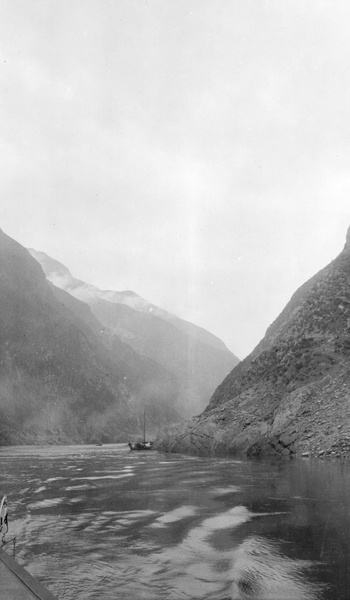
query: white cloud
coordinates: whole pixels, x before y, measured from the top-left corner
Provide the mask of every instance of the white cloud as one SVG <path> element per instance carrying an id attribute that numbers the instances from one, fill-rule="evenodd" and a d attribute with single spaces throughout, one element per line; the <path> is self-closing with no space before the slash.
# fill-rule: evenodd
<path id="1" fill-rule="evenodd" d="M 348 202 L 350 55 L 348 32 L 349 9 L 344 3 L 316 2 L 270 2 L 197 0 L 139 1 L 73 0 L 54 3 L 13 0 L 4 2 L 0 27 L 1 55 L 0 69 L 2 142 L 0 147 L 3 194 L 7 201 L 2 211 L 2 228 L 24 245 L 39 248 L 67 265 L 74 275 L 103 288 L 132 289 L 146 298 L 219 334 L 240 357 L 253 347 L 298 284 L 340 251 L 350 218 Z"/>

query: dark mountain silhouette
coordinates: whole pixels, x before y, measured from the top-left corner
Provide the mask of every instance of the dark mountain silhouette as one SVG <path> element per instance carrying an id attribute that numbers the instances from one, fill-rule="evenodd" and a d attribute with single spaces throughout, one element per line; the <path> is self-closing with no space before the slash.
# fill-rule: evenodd
<path id="1" fill-rule="evenodd" d="M 148 419 L 155 429 L 180 417 L 172 407 L 177 391 L 173 376 L 158 364 L 146 357 L 139 356 L 113 333 L 105 331 L 86 305 L 48 283 L 41 267 L 28 251 L 0 230 L 0 444 L 49 442 L 127 441 L 130 435 L 140 432 L 140 412 L 147 405 Z"/>
<path id="2" fill-rule="evenodd" d="M 88 304 L 92 312 L 101 324 L 133 348 L 135 352 L 156 362 L 172 375 L 176 383 L 177 391 L 175 406 L 181 413 L 183 417 L 188 417 L 204 409 L 216 387 L 239 361 L 218 338 L 201 328 L 180 319 L 143 299 L 132 291 L 119 292 L 99 289 L 73 277 L 65 266 L 41 252 L 30 249 L 31 255 L 40 262 L 49 281 Z"/>
<path id="3" fill-rule="evenodd" d="M 344 249 L 338 257 L 297 290 L 283 311 L 268 329 L 264 338 L 250 355 L 232 370 L 216 390 L 208 406 L 202 415 L 178 426 L 173 426 L 158 441 L 158 447 L 167 450 L 183 452 L 229 454 L 241 452 L 251 455 L 266 453 L 330 455 L 335 456 L 349 455 L 350 449 L 350 232 L 349 228 Z"/>

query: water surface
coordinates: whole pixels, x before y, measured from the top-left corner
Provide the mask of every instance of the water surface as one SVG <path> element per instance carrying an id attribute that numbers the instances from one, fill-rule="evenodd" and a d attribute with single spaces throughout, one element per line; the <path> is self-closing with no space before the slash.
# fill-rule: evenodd
<path id="1" fill-rule="evenodd" d="M 239 599 L 274 600 L 348 600 L 350 596 L 349 566 L 350 516 L 350 467 L 345 464 L 306 460 L 276 462 L 190 457 L 152 452 L 132 452 L 124 445 L 101 446 L 37 447 L 9 447 L 0 449 L 1 470 L 0 493 L 8 494 L 10 514 L 10 535 L 17 535 L 16 559 L 62 600 L 165 600 L 186 599 L 217 600 Z M 10 544 L 4 548 L 11 554 L 12 548 Z"/>

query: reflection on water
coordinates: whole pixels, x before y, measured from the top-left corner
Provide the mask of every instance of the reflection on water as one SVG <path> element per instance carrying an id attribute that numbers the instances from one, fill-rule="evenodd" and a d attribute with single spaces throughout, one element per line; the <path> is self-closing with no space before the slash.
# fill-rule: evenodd
<path id="1" fill-rule="evenodd" d="M 143 454 L 130 452 L 127 446 L 108 445 L 100 447 L 1 448 L 1 493 L 8 494 L 10 506 L 10 535 L 17 535 L 17 560 L 62 600 L 187 599 L 215 600 L 242 599 L 271 600 L 348 600 L 350 596 L 349 580 L 350 502 L 350 466 L 310 461 L 259 462 L 164 455 L 153 452 Z"/>
<path id="2" fill-rule="evenodd" d="M 291 560 L 282 555 L 277 545 L 257 537 L 251 537 L 244 541 L 236 552 L 231 572 L 232 584 L 230 598 L 259 598 L 259 600 L 279 600 L 287 598 L 289 600 L 314 600 L 321 597 L 321 587 L 312 583 L 305 577 L 307 568 L 312 568 L 312 562 L 296 560 Z"/>

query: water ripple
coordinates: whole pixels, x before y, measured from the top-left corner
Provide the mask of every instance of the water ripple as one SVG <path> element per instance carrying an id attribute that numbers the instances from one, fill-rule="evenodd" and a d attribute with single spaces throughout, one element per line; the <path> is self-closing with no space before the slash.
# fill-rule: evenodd
<path id="1" fill-rule="evenodd" d="M 155 600 L 288 600 L 322 600 L 327 577 L 336 592 L 327 597 L 348 600 L 346 577 L 349 556 L 345 548 L 343 534 L 350 526 L 350 517 L 346 511 L 346 502 L 337 504 L 336 485 L 345 486 L 346 476 L 332 477 L 332 494 L 324 483 L 330 478 L 310 480 L 310 463 L 294 471 L 296 462 L 282 465 L 192 457 L 174 457 L 153 452 L 146 456 L 133 455 L 123 446 L 90 447 L 7 449 L 2 453 L 2 485 L 10 500 L 10 532 L 17 536 L 17 559 L 61 600 Z M 328 570 L 318 564 L 321 553 L 325 560 L 329 557 Z M 329 518 L 329 505 L 334 506 L 334 517 Z M 343 576 L 344 586 L 340 591 L 338 582 Z M 336 564 L 343 566 L 333 575 Z M 310 496 L 319 500 L 311 504 Z M 334 548 L 339 548 L 334 561 Z"/>

